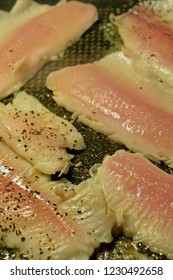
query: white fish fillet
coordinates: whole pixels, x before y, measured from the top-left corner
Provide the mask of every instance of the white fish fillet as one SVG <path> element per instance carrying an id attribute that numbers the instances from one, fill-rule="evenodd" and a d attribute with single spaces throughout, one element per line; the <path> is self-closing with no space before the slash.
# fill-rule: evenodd
<path id="1" fill-rule="evenodd" d="M 75 190 L 76 194 L 71 198 L 60 205 L 64 212 L 68 213 L 76 222 L 86 230 L 88 234 L 92 236 L 100 243 L 110 243 L 112 240 L 112 236 L 111 232 L 115 222 L 114 217 L 112 211 L 108 209 L 105 199 L 104 193 L 101 186 L 100 178 L 94 177 L 84 181 L 77 186 L 75 186 Z"/>
<path id="2" fill-rule="evenodd" d="M 156 14 L 166 22 L 169 23 L 170 26 L 173 27 L 173 1 L 171 0 L 160 0 L 154 1 L 156 0 L 152 0 L 150 1 L 145 1 L 144 4 L 150 8 L 152 8 Z"/>
<path id="3" fill-rule="evenodd" d="M 65 180 L 55 181 L 50 181 L 50 177 L 41 174 L 37 171 L 26 161 L 9 149 L 4 143 L 0 142 L 0 211 L 1 215 L 0 224 L 0 233 L 1 243 L 10 248 L 13 248 L 20 252 L 20 256 L 16 255 L 16 259 L 22 255 L 30 259 L 88 259 L 93 253 L 94 249 L 98 247 L 101 242 L 110 242 L 112 239 L 111 231 L 114 224 L 114 216 L 111 210 L 108 211 L 103 191 L 97 184 L 97 182 L 91 178 L 77 186 L 75 186 Z M 66 201 L 61 204 L 60 201 Z"/>
<path id="4" fill-rule="evenodd" d="M 17 14 L 21 13 L 21 17 L 24 12 L 29 15 L 29 13 L 31 18 L 32 14 L 30 14 L 31 10 L 34 14 L 34 12 L 38 13 L 42 11 L 46 10 L 51 6 L 48 6 L 50 5 L 40 4 L 34 1 L 30 0 L 17 0 L 14 5 L 10 11 L 10 14 Z"/>
<path id="5" fill-rule="evenodd" d="M 59 117 L 52 113 L 46 108 L 35 98 L 26 94 L 25 92 L 20 92 L 13 100 L 13 104 L 3 105 L 1 102 L 0 111 L 0 126 L 1 128 L 0 135 L 3 141 L 17 153 L 26 159 L 35 166 L 36 169 L 46 174 L 53 174 L 58 171 L 62 173 L 66 173 L 70 165 L 70 159 L 73 157 L 66 152 L 66 148 L 80 150 L 85 148 L 84 140 L 82 136 L 71 123 Z"/>
<path id="6" fill-rule="evenodd" d="M 45 183 L 48 184 L 49 176 L 43 176 L 33 169 L 31 165 L 23 159 L 18 156 L 13 152 L 4 144 L 0 142 L 0 213 L 1 217 L 0 222 L 0 231 L 1 245 L 3 245 L 16 250 L 16 258 L 21 258 L 22 255 L 30 259 L 88 259 L 93 252 L 94 248 L 98 246 L 99 242 L 77 223 L 66 213 L 65 214 L 59 206 L 58 196 L 56 202 L 56 195 L 48 189 L 46 193 L 43 189 Z"/>

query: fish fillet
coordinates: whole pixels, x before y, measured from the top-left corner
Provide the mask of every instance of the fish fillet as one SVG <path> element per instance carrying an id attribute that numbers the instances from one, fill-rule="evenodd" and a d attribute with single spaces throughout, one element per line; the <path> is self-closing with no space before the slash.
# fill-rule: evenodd
<path id="1" fill-rule="evenodd" d="M 173 17 L 173 1 L 171 0 L 160 0 L 154 1 L 156 0 L 153 0 L 149 1 L 144 1 L 143 5 L 144 4 L 147 7 L 151 9 L 164 21 L 169 24 L 169 26 L 173 27 L 173 21 L 172 23 Z"/>
<path id="2" fill-rule="evenodd" d="M 37 171 L 26 161 L 9 149 L 4 143 L 0 142 L 0 213 L 1 217 L 0 222 L 0 233 L 1 243 L 8 247 L 16 250 L 16 258 L 43 259 L 88 259 L 93 253 L 94 249 L 98 247 L 101 242 L 110 242 L 112 239 L 111 231 L 114 224 L 114 216 L 112 211 L 108 209 L 102 188 L 94 188 L 96 182 L 91 179 L 77 186 L 69 186 L 69 182 L 50 181 L 50 177 L 43 175 Z M 61 203 L 58 196 L 60 192 L 59 184 L 64 184 L 64 192 L 67 196 L 65 202 Z"/>
<path id="3" fill-rule="evenodd" d="M 154 160 L 163 160 L 172 167 L 173 165 L 173 114 L 165 111 L 150 103 L 139 95 L 129 83 L 123 84 L 119 75 L 113 75 L 101 66 L 94 64 L 85 64 L 66 68 L 59 71 L 55 71 L 49 74 L 46 81 L 47 87 L 53 91 L 55 100 L 60 106 L 64 106 L 68 110 L 74 112 L 78 116 L 81 121 L 95 130 L 106 135 L 113 140 L 122 143 L 131 150 L 141 153 Z"/>
<path id="4" fill-rule="evenodd" d="M 137 5 L 130 10 L 126 13 L 116 17 L 113 19 L 118 27 L 119 32 L 124 42 L 125 47 L 135 52 L 139 55 L 143 57 L 143 59 L 149 63 L 153 70 L 160 78 L 162 80 L 173 86 L 173 81 L 172 77 L 173 73 L 173 55 L 172 51 L 173 39 L 173 27 L 169 23 L 165 16 L 161 17 L 157 14 L 158 7 L 156 10 L 148 5 Z M 160 11 L 162 11 L 163 1 L 160 1 Z M 172 20 L 173 18 L 173 6 L 172 8 Z"/>
<path id="5" fill-rule="evenodd" d="M 165 254 L 168 258 L 173 259 L 173 192 L 173 177 L 155 166 L 140 154 L 134 154 L 119 150 L 112 156 L 107 156 L 102 164 L 98 169 L 97 176 L 104 191 L 107 203 L 109 208 L 114 211 L 116 220 L 116 225 L 122 228 L 125 234 L 132 237 L 135 241 L 142 242 L 146 245 L 154 252 Z"/>
<path id="6" fill-rule="evenodd" d="M 123 51 L 115 52 L 108 55 L 98 61 L 95 62 L 95 64 L 105 69 L 112 74 L 122 82 L 122 84 L 127 84 L 138 94 L 140 98 L 143 98 L 151 104 L 167 111 L 173 113 L 173 93 L 172 88 L 166 83 L 158 79 L 157 75 L 155 75 L 151 69 L 150 65 L 139 56 L 129 51 L 125 50 Z"/>
<path id="7" fill-rule="evenodd" d="M 75 41 L 79 39 L 86 30 L 97 20 L 98 16 L 97 10 L 93 5 L 81 3 L 76 1 L 71 1 L 67 3 L 63 3 L 48 7 L 43 8 L 48 10 L 43 12 L 39 5 L 36 11 L 41 10 L 40 14 L 33 16 L 34 9 L 31 5 L 31 17 L 25 20 L 22 12 L 15 13 L 11 15 L 12 19 L 10 22 L 7 15 L 2 18 L 7 24 L 7 30 L 2 21 L 2 28 L 3 32 L 0 41 L 0 59 L 1 63 L 0 68 L 0 99 L 17 90 L 29 79 L 53 56 L 62 52 Z M 27 8 L 23 14 L 27 13 Z M 14 24 L 14 30 L 12 27 Z"/>
<path id="8" fill-rule="evenodd" d="M 1 157 L 0 170 L 0 213 L 1 217 L 0 222 L 0 232 L 1 244 L 3 243 L 8 247 L 20 250 L 19 258 L 24 256 L 30 259 L 88 259 L 93 252 L 94 248 L 98 246 L 99 242 L 97 241 L 70 217 L 60 209 L 58 208 L 58 204 L 52 203 L 51 196 L 46 201 L 44 196 L 42 197 L 40 193 L 33 190 L 38 188 L 38 182 L 35 176 L 31 176 L 28 172 L 28 164 L 26 161 L 26 170 L 24 161 L 18 157 L 18 163 L 23 166 L 21 173 L 13 167 L 16 163 L 13 165 L 11 159 L 10 166 L 3 163 L 3 154 Z M 6 153 L 5 163 L 10 156 Z"/>
<path id="9" fill-rule="evenodd" d="M 68 213 L 72 218 L 75 221 L 83 228 L 85 229 L 88 234 L 94 237 L 97 242 L 102 243 L 109 243 L 113 240 L 111 232 L 115 223 L 113 212 L 109 209 L 108 209 L 103 191 L 100 184 L 100 181 L 93 177 L 86 180 L 81 183 L 74 188 L 76 195 L 73 195 L 73 197 L 60 204 L 61 209 L 66 213 Z"/>
<path id="10" fill-rule="evenodd" d="M 0 135 L 2 140 L 17 153 L 34 165 L 36 169 L 46 174 L 53 174 L 56 172 L 66 173 L 70 165 L 70 160 L 73 156 L 67 153 L 66 148 L 80 150 L 85 148 L 84 140 L 82 136 L 71 123 L 57 116 L 42 105 L 36 98 L 31 96 L 24 92 L 21 92 L 13 99 L 12 104 L 5 105 L 1 103 L 0 106 Z"/>
<path id="11" fill-rule="evenodd" d="M 39 195 L 42 199 L 47 200 L 51 200 L 52 203 L 60 204 L 61 202 L 66 200 L 70 198 L 76 194 L 73 184 L 71 187 L 69 182 L 66 182 L 62 179 L 58 181 L 51 181 L 51 177 L 49 175 L 45 175 L 36 170 L 31 164 L 22 158 L 8 147 L 6 144 L 0 141 L 0 171 L 3 175 L 8 176 L 10 180 L 16 181 L 20 183 L 20 180 L 24 180 L 26 185 L 28 185 L 31 193 L 37 195 Z M 64 183 L 65 187 L 62 187 Z M 67 191 L 68 188 L 68 193 Z"/>
<path id="12" fill-rule="evenodd" d="M 36 2 L 28 0 L 17 0 L 10 12 L 6 11 L 0 10 L 1 15 L 0 20 L 0 29 L 1 33 L 0 40 L 0 46 L 4 44 L 5 41 L 9 39 L 11 35 L 19 29 L 17 28 L 19 28 L 33 18 L 42 14 L 50 9 L 50 5 L 42 5 Z"/>
<path id="13" fill-rule="evenodd" d="M 32 12 L 34 12 L 38 11 L 40 14 L 41 10 L 41 9 L 45 10 L 45 11 L 49 9 L 51 7 L 48 5 L 42 4 L 42 5 L 34 1 L 30 0 L 17 0 L 13 6 L 9 13 L 12 14 L 17 14 L 26 12 L 26 14 L 29 14 L 28 12 L 30 8 Z M 30 18 L 32 16 L 30 13 Z"/>

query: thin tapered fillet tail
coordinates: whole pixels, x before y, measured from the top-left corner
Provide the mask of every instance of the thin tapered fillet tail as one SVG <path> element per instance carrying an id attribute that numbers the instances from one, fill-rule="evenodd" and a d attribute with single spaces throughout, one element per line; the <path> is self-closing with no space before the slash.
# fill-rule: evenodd
<path id="1" fill-rule="evenodd" d="M 125 234 L 131 237 L 138 242 L 142 242 L 154 252 L 165 254 L 168 258 L 173 259 L 173 192 L 173 177 L 160 169 L 154 165 L 140 154 L 133 154 L 120 149 L 112 156 L 107 156 L 100 167 L 96 176 L 102 180 L 102 187 L 104 191 L 108 207 L 114 211 L 117 226 L 122 228 Z"/>
<path id="2" fill-rule="evenodd" d="M 96 239 L 94 235 L 89 232 L 72 217 L 69 212 L 67 213 L 60 207 L 58 198 L 55 193 L 51 193 L 51 188 L 46 190 L 45 186 L 48 187 L 48 184 L 51 184 L 49 177 L 38 173 L 30 164 L 10 150 L 4 143 L 0 142 L 0 212 L 1 216 L 0 223 L 0 232 L 1 244 L 10 248 L 15 249 L 16 258 L 41 259 L 88 259 L 92 254 L 95 248 L 99 246 L 100 242 Z"/>
<path id="3" fill-rule="evenodd" d="M 50 73 L 47 78 L 46 83 L 47 87 L 54 92 L 54 99 L 60 106 L 64 106 L 68 110 L 75 113 L 83 123 L 89 126 L 98 132 L 105 134 L 111 139 L 117 142 L 123 143 L 126 147 L 133 151 L 141 153 L 155 160 L 163 160 L 172 167 L 173 165 L 173 114 L 165 111 L 149 102 L 144 98 L 142 98 L 133 86 L 129 83 L 123 84 L 119 75 L 113 75 L 101 66 L 93 64 L 87 64 L 70 67 Z"/>
<path id="4" fill-rule="evenodd" d="M 166 8 L 164 10 L 164 5 L 163 1 L 156 1 L 160 3 L 156 3 L 151 6 L 144 4 L 135 6 L 130 10 L 126 13 L 116 17 L 112 17 L 112 19 L 118 27 L 119 32 L 123 40 L 125 47 L 135 52 L 139 55 L 142 56 L 145 61 L 147 61 L 161 80 L 165 81 L 172 86 L 173 85 L 173 81 L 172 77 L 173 73 L 173 55 L 172 51 L 173 39 L 173 26 L 171 26 L 170 21 L 166 17 Z M 173 7 L 171 7 L 172 18 L 173 20 Z M 162 6 L 163 8 L 163 15 L 162 12 Z M 157 7 L 160 6 L 160 9 Z M 167 6 L 169 6 L 167 2 Z M 160 15 L 158 11 L 160 11 Z"/>
<path id="5" fill-rule="evenodd" d="M 2 140 L 17 153 L 34 165 L 36 169 L 43 173 L 51 175 L 57 172 L 64 173 L 68 171 L 70 165 L 70 161 L 73 156 L 66 151 L 67 148 L 72 149 L 81 150 L 85 148 L 85 144 L 82 136 L 71 123 L 57 116 L 41 104 L 36 98 L 31 96 L 24 92 L 20 92 L 13 100 L 13 102 L 6 105 L 0 103 L 0 124 L 1 130 L 0 135 Z"/>
<path id="6" fill-rule="evenodd" d="M 97 8 L 90 4 L 86 4 L 75 1 L 71 1 L 66 3 L 62 3 L 46 8 L 47 10 L 37 15 L 30 18 L 25 21 L 21 13 L 14 14 L 10 15 L 13 19 L 15 16 L 20 23 L 20 14 L 21 16 L 21 24 L 17 23 L 14 23 L 14 30 L 8 27 L 9 33 L 5 33 L 3 40 L 0 40 L 0 59 L 1 63 L 0 70 L 0 99 L 17 90 L 41 68 L 52 57 L 61 53 L 70 45 L 79 39 L 82 35 L 98 18 Z M 9 21 L 7 20 L 7 25 L 9 25 Z M 5 20 L 6 16 L 3 17 Z"/>

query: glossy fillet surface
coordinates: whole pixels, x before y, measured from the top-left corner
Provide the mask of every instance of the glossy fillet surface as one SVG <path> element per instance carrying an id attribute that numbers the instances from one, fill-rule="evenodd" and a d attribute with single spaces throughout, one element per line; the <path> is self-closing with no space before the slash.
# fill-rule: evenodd
<path id="1" fill-rule="evenodd" d="M 167 112 L 149 102 L 144 97 L 140 96 L 138 91 L 129 83 L 122 83 L 120 74 L 112 74 L 101 66 L 93 64 L 85 64 L 66 68 L 59 71 L 55 71 L 48 75 L 46 83 L 47 87 L 54 92 L 54 99 L 60 106 L 64 106 L 68 111 L 75 112 L 75 116 L 79 116 L 79 120 L 97 131 L 106 135 L 114 141 L 122 143 L 128 148 L 136 152 L 139 152 L 155 160 L 163 160 L 172 167 L 173 165 L 173 114 Z"/>
<path id="2" fill-rule="evenodd" d="M 116 219 L 116 223 L 118 227 L 121 227 L 126 235 L 131 237 L 138 242 L 142 242 L 155 252 L 164 254 L 169 258 L 173 258 L 173 188 L 173 177 L 163 171 L 139 154 L 133 154 L 120 150 L 113 155 L 106 157 L 102 165 L 98 170 L 97 177 L 102 179 L 102 186 L 104 191 L 107 204 L 110 209 L 114 211 Z"/>
<path id="3" fill-rule="evenodd" d="M 95 64 L 101 67 L 110 73 L 118 77 L 122 84 L 128 85 L 140 98 L 144 98 L 147 102 L 167 111 L 173 113 L 173 94 L 172 87 L 158 78 L 156 74 L 152 70 L 149 63 L 141 57 L 130 51 L 126 49 L 123 51 L 114 52 L 95 62 Z"/>
<path id="4" fill-rule="evenodd" d="M 2 24 L 2 37 L 0 41 L 0 99 L 17 90 L 29 79 L 50 59 L 64 50 L 75 41 L 79 39 L 84 32 L 97 20 L 98 16 L 96 8 L 93 5 L 81 3 L 76 1 L 69 1 L 71 2 L 56 4 L 58 5 L 47 7 L 46 5 L 45 11 L 39 7 L 40 14 L 34 15 L 33 9 L 30 18 L 24 8 L 24 14 L 21 12 L 17 12 L 13 14 L 2 17 Z M 26 21 L 24 17 L 25 13 L 26 13 Z M 6 33 L 4 31 L 7 25 Z M 13 19 L 10 21 L 10 16 Z"/>
<path id="5" fill-rule="evenodd" d="M 34 165 L 36 169 L 46 174 L 53 174 L 56 172 L 66 173 L 68 171 L 70 164 L 70 160 L 73 156 L 67 153 L 66 148 L 80 150 L 85 148 L 84 140 L 82 136 L 71 123 L 57 116 L 41 104 L 36 98 L 31 96 L 24 92 L 19 92 L 12 102 L 6 105 L 0 103 L 0 133 L 1 139 L 17 153 Z"/>
<path id="6" fill-rule="evenodd" d="M 146 60 L 161 79 L 167 82 L 172 86 L 173 85 L 173 81 L 172 77 L 173 73 L 173 55 L 172 51 L 173 39 L 173 28 L 170 24 L 165 15 L 163 13 L 163 17 L 159 16 L 158 7 L 156 8 L 144 5 L 140 5 L 134 7 L 126 13 L 119 16 L 115 17 L 115 22 L 118 27 L 121 36 L 124 42 L 126 48 L 131 50 L 135 52 L 141 56 Z M 162 13 L 162 7 L 161 5 L 160 13 Z M 172 13 L 172 20 L 173 18 L 173 12 Z M 173 7 L 171 7 L 172 11 L 173 11 Z"/>

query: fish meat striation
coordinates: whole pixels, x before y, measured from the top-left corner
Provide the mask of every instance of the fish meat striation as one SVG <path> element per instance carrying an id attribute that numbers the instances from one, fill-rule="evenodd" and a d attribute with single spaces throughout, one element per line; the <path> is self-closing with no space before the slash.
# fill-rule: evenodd
<path id="1" fill-rule="evenodd" d="M 171 7 L 171 17 L 169 12 L 169 4 L 162 1 L 156 1 L 159 2 L 150 6 L 145 4 L 135 6 L 126 13 L 119 16 L 112 17 L 112 20 L 118 27 L 119 32 L 123 40 L 125 47 L 142 56 L 145 62 L 143 63 L 148 63 L 153 70 L 158 76 L 162 80 L 173 86 L 173 81 L 172 77 L 173 73 L 173 55 L 172 51 L 173 37 L 173 28 L 170 24 L 171 19 L 173 19 L 173 7 Z M 169 14 L 170 20 L 166 17 Z M 164 9 L 165 3 L 167 8 Z"/>
<path id="2" fill-rule="evenodd" d="M 1 130 L 0 135 L 2 140 L 17 153 L 34 165 L 36 169 L 46 174 L 53 174 L 56 172 L 66 173 L 68 170 L 70 165 L 70 161 L 73 156 L 66 152 L 66 148 L 78 150 L 82 150 L 86 147 L 82 136 L 71 123 L 58 116 L 51 112 L 38 101 L 35 97 L 31 96 L 24 92 L 20 92 L 12 101 L 13 102 L 6 105 L 0 103 L 0 126 Z"/>
<path id="3" fill-rule="evenodd" d="M 71 195 L 72 187 L 69 188 L 68 183 L 64 181 L 64 192 L 70 192 L 69 201 L 67 197 L 65 202 L 60 203 L 58 195 L 56 191 L 56 181 L 50 181 L 50 177 L 42 174 L 35 170 L 33 166 L 9 149 L 4 143 L 0 142 L 0 217 L 0 232 L 1 244 L 10 248 L 15 249 L 16 258 L 40 259 L 88 259 L 93 253 L 94 249 L 98 247 L 101 242 L 110 242 L 112 239 L 111 231 L 114 221 L 112 211 L 107 209 L 107 207 L 103 191 L 99 188 L 93 188 L 94 184 L 83 183 L 85 185 L 73 186 L 75 194 Z M 45 189 L 50 184 L 51 188 Z M 57 182 L 57 188 L 60 183 L 61 182 Z"/>
<path id="4" fill-rule="evenodd" d="M 157 167 L 144 157 L 139 154 L 130 153 L 123 150 L 119 150 L 114 155 L 106 157 L 100 167 L 99 167 L 96 175 L 97 179 L 105 193 L 105 198 L 109 209 L 114 211 L 116 222 L 115 228 L 119 227 L 122 229 L 126 236 L 132 237 L 137 242 L 141 242 L 150 248 L 151 251 L 163 254 L 165 254 L 168 258 L 173 259 L 173 241 L 172 237 L 173 233 L 173 179 L 172 175 L 168 174 Z"/>
<path id="5" fill-rule="evenodd" d="M 66 3 L 60 3 L 56 5 L 48 7 L 49 6 L 40 7 L 40 4 L 36 9 L 36 13 L 31 5 L 30 9 L 33 11 L 27 13 L 27 8 L 22 12 L 18 12 L 2 17 L 2 27 L 6 32 L 2 31 L 2 39 L 0 39 L 0 59 L 1 63 L 0 68 L 0 99 L 1 99 L 14 92 L 19 90 L 23 84 L 27 81 L 47 62 L 53 57 L 63 52 L 66 48 L 79 39 L 82 35 L 98 18 L 97 8 L 90 4 L 86 4 L 75 1 L 71 1 Z M 11 21 L 7 18 L 13 17 Z M 37 14 L 37 10 L 41 13 Z M 25 18 L 25 13 L 27 14 L 26 19 Z M 7 23 L 7 31 L 5 28 Z M 33 16 L 34 13 L 38 15 Z"/>
<path id="6" fill-rule="evenodd" d="M 139 94 L 140 89 L 133 85 L 135 83 L 122 83 L 121 79 L 121 75 L 114 73 L 113 74 L 102 66 L 94 64 L 85 64 L 65 68 L 58 71 L 55 71 L 49 74 L 46 81 L 46 85 L 54 94 L 54 99 L 58 105 L 65 107 L 68 111 L 73 112 L 78 116 L 80 121 L 97 131 L 104 134 L 114 141 L 122 143 L 130 150 L 141 153 L 151 159 L 165 161 L 168 165 L 173 166 L 173 114 L 155 106 Z"/>
<path id="7" fill-rule="evenodd" d="M 130 51 L 125 49 L 124 51 L 114 52 L 95 62 L 96 65 L 102 67 L 115 76 L 115 78 L 119 77 L 119 80 L 124 84 L 128 84 L 131 88 L 133 87 L 135 92 L 139 97 L 143 98 L 151 104 L 167 111 L 173 113 L 173 93 L 172 88 L 166 83 L 160 80 L 151 69 L 150 65 L 143 59 L 139 56 Z"/>

